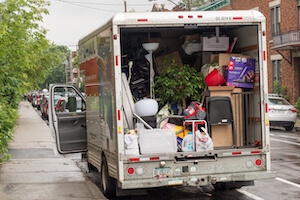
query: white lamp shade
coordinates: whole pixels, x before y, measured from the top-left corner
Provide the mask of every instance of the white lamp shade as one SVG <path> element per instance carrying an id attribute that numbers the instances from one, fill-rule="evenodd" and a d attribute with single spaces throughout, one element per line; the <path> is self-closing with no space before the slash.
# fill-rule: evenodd
<path id="1" fill-rule="evenodd" d="M 151 116 L 155 115 L 158 111 L 158 104 L 156 100 L 152 99 L 143 99 L 135 103 L 135 110 L 137 114 L 141 117 Z"/>
<path id="2" fill-rule="evenodd" d="M 158 49 L 159 45 L 159 43 L 146 43 L 142 44 L 143 48 L 147 51 L 149 52 L 150 51 L 154 51 Z"/>

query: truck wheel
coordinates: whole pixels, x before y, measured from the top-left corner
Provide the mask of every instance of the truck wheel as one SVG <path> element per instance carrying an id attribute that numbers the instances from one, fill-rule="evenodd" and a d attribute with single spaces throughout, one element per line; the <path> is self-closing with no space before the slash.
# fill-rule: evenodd
<path id="1" fill-rule="evenodd" d="M 106 198 L 111 199 L 109 198 L 114 198 L 116 195 L 116 189 L 115 180 L 109 176 L 109 174 L 107 164 L 105 157 L 103 157 L 102 160 L 101 164 L 100 179 L 100 187 L 102 192 L 105 196 Z"/>
<path id="2" fill-rule="evenodd" d="M 88 162 L 88 164 L 87 162 L 88 166 L 89 172 L 97 172 L 98 170 L 95 166 Z"/>

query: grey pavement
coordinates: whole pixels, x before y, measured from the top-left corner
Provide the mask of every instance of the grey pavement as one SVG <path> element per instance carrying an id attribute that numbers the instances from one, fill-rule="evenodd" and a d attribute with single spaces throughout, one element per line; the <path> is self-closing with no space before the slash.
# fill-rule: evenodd
<path id="1" fill-rule="evenodd" d="M 50 129 L 33 108 L 29 102 L 22 101 L 19 106 L 19 118 L 15 129 L 14 140 L 10 143 L 9 152 L 13 156 L 10 162 L 3 164 L 0 169 L 0 200 L 74 200 L 105 199 L 98 187 L 87 178 L 87 177 L 70 157 L 64 157 L 58 154 L 54 147 L 55 143 L 51 133 Z"/>

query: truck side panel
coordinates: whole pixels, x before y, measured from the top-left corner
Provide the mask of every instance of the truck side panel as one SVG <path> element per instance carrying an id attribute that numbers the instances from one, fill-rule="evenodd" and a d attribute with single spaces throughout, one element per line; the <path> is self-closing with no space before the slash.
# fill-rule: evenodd
<path id="1" fill-rule="evenodd" d="M 80 65 L 80 70 L 84 72 L 85 76 L 87 108 L 87 122 L 88 144 L 88 158 L 90 163 L 99 169 L 100 169 L 102 156 L 100 155 L 105 155 L 110 171 L 112 177 L 116 177 L 116 154 L 115 156 L 116 148 L 116 141 L 115 98 L 115 88 L 112 49 L 112 41 L 111 28 L 100 31 L 79 47 L 82 52 L 88 52 L 87 55 L 81 56 Z"/>

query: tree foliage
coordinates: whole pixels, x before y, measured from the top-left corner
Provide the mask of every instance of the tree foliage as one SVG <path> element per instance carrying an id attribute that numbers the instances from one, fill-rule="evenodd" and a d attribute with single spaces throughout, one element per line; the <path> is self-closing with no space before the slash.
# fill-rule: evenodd
<path id="1" fill-rule="evenodd" d="M 204 88 L 204 79 L 201 73 L 196 71 L 196 69 L 189 66 L 185 64 L 182 68 L 176 63 L 174 58 L 170 61 L 166 59 L 159 76 L 156 77 L 155 88 L 155 92 L 158 97 L 161 98 L 163 105 L 167 102 L 172 103 L 182 103 L 182 106 L 185 110 L 186 106 L 186 102 L 189 98 L 193 101 L 201 101 L 201 93 Z"/>
<path id="2" fill-rule="evenodd" d="M 282 87 L 280 82 L 277 80 L 276 79 L 273 83 L 273 89 L 274 93 L 279 94 L 277 95 L 286 99 L 287 101 L 291 100 L 289 98 L 288 91 L 286 86 Z"/>
<path id="3" fill-rule="evenodd" d="M 295 107 L 297 111 L 297 116 L 300 117 L 300 97 L 299 97 L 295 105 Z"/>
<path id="4" fill-rule="evenodd" d="M 190 1 L 191 3 L 191 8 L 196 8 L 201 6 L 208 2 L 210 0 L 194 0 Z M 188 0 L 182 0 L 182 3 L 187 6 L 188 4 Z"/>
<path id="5" fill-rule="evenodd" d="M 69 62 L 70 50 L 65 46 L 52 44 L 44 53 L 47 57 L 51 58 L 51 64 L 49 64 L 47 69 L 45 72 L 45 78 L 41 76 L 38 80 L 39 89 L 40 88 L 48 88 L 49 84 L 56 83 L 65 83 L 66 80 L 65 61 Z"/>
<path id="6" fill-rule="evenodd" d="M 45 50 L 49 48 L 49 43 L 45 36 L 46 30 L 38 24 L 42 19 L 43 14 L 48 14 L 48 10 L 44 8 L 50 4 L 43 0 L 7 0 L 0 4 L 1 16 L 0 31 L 0 164 L 9 158 L 9 155 L 7 149 L 8 143 L 12 138 L 12 132 L 17 116 L 17 110 L 19 101 L 23 92 L 36 85 L 38 77 L 44 77 L 47 67 L 52 63 L 51 58 L 44 54 Z"/>

